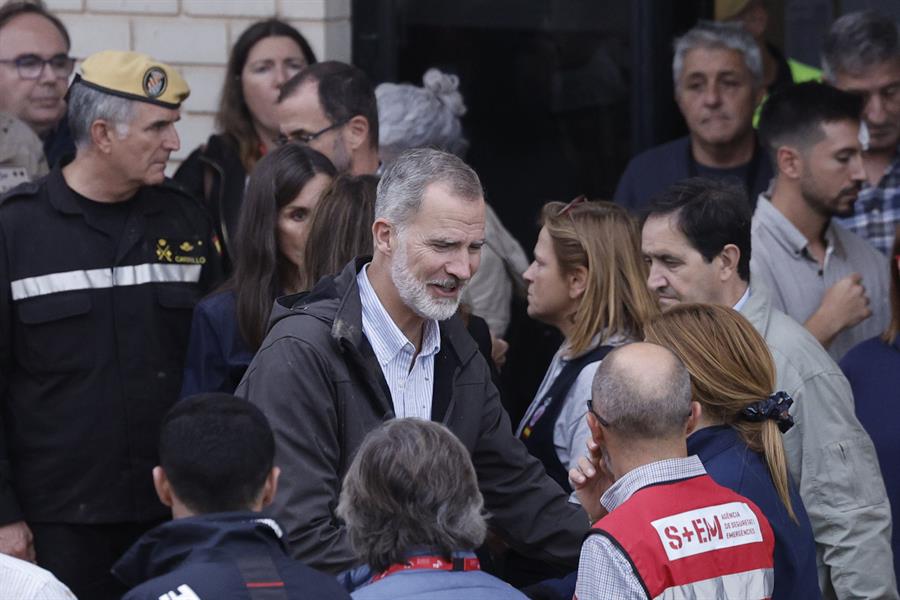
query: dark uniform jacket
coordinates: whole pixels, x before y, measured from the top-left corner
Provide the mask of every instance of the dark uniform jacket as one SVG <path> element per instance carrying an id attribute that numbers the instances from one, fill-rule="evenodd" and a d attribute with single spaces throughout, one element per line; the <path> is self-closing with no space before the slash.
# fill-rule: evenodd
<path id="1" fill-rule="evenodd" d="M 350 548 L 346 529 L 334 515 L 343 476 L 366 433 L 394 415 L 390 392 L 375 355 L 362 332 L 361 302 L 355 276 L 366 260 L 362 258 L 348 264 L 338 276 L 323 278 L 311 292 L 279 299 L 273 310 L 268 334 L 235 393 L 257 404 L 267 416 L 275 432 L 277 463 L 282 469 L 279 489 L 271 511 L 286 530 L 285 539 L 293 555 L 314 568 L 336 573 L 357 563 Z M 581 541 L 590 524 L 581 508 L 567 501 L 567 496 L 513 435 L 510 422 L 502 407 L 488 367 L 458 315 L 440 323 L 441 347 L 435 358 L 432 419 L 447 426 L 470 451 L 491 523 L 506 540 L 526 555 L 576 567 Z"/>
<path id="2" fill-rule="evenodd" d="M 173 596 L 180 599 L 219 600 L 342 600 L 351 598 L 334 578 L 318 572 L 289 557 L 280 539 L 281 531 L 277 523 L 252 512 L 229 512 L 178 519 L 164 524 L 143 535 L 113 567 L 113 573 L 131 589 L 122 600 L 155 600 Z"/>
<path id="3" fill-rule="evenodd" d="M 133 199 L 117 243 L 67 187 L 58 166 L 46 178 L 13 189 L 0 203 L 0 524 L 22 519 L 40 522 L 98 523 L 154 520 L 168 514 L 154 494 L 150 473 L 157 461 L 156 448 L 160 418 L 178 397 L 192 309 L 198 298 L 219 275 L 219 258 L 211 242 L 211 224 L 199 204 L 170 183 L 140 189 Z"/>
<path id="4" fill-rule="evenodd" d="M 224 246 L 226 268 L 230 270 L 234 262 L 234 244 L 239 216 L 246 184 L 247 173 L 240 159 L 236 139 L 223 133 L 210 136 L 206 144 L 194 150 L 182 164 L 173 178 L 197 198 L 202 200 L 207 210 L 212 217 L 218 234 Z"/>

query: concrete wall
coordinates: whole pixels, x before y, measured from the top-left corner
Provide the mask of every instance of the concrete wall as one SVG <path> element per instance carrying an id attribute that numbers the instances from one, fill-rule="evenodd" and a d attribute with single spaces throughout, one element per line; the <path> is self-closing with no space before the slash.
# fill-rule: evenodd
<path id="1" fill-rule="evenodd" d="M 207 138 L 214 128 L 213 124 L 230 48 L 244 29 L 256 20 L 276 16 L 291 23 L 307 38 L 318 58 L 351 61 L 351 0 L 45 0 L 47 6 L 64 21 L 72 39 L 72 55 L 79 59 L 104 49 L 128 49 L 146 53 L 160 60 L 178 66 L 191 88 L 191 95 L 184 104 L 178 130 L 181 137 L 181 150 L 172 156 L 172 168 Z"/>

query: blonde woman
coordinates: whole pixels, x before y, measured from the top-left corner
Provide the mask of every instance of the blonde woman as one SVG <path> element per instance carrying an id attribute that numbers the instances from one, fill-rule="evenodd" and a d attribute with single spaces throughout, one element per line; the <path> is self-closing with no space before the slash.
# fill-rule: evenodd
<path id="1" fill-rule="evenodd" d="M 688 437 L 688 453 L 698 455 L 714 481 L 752 500 L 769 520 L 775 535 L 775 585 L 772 599 L 799 599 L 820 598 L 817 576 L 815 546 L 811 526 L 798 492 L 788 475 L 781 435 L 794 424 L 789 412 L 792 401 L 784 392 L 772 393 L 775 385 L 775 367 L 765 342 L 752 325 L 737 312 L 727 307 L 703 304 L 682 304 L 651 320 L 645 327 L 646 340 L 670 349 L 682 360 L 690 374 L 694 398 L 703 408 L 697 429 Z"/>
<path id="2" fill-rule="evenodd" d="M 608 202 L 589 202 L 582 196 L 568 204 L 553 202 L 543 207 L 540 232 L 534 252 L 535 260 L 523 274 L 528 286 L 528 316 L 558 328 L 565 340 L 554 357 L 536 394 L 517 430 L 517 434 L 534 456 L 541 460 L 550 476 L 569 492 L 568 471 L 585 452 L 590 433 L 584 417 L 586 401 L 590 399 L 593 376 L 603 357 L 612 347 L 643 338 L 643 323 L 659 311 L 647 288 L 645 272 L 640 252 L 640 236 L 635 224 L 623 208 Z"/>

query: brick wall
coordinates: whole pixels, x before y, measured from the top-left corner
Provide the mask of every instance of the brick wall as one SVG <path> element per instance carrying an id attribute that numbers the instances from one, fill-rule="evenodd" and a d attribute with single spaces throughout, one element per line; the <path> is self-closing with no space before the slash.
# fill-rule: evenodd
<path id="1" fill-rule="evenodd" d="M 72 39 L 72 55 L 80 59 L 103 49 L 128 49 L 146 53 L 160 60 L 178 66 L 191 88 L 191 95 L 184 104 L 178 130 L 181 137 L 181 150 L 173 154 L 169 172 L 211 133 L 229 50 L 243 30 L 256 20 L 277 16 L 295 26 L 307 39 L 320 60 L 329 59 L 349 61 L 351 57 L 351 39 L 350 0 L 45 0 L 47 6 L 64 21 Z"/>

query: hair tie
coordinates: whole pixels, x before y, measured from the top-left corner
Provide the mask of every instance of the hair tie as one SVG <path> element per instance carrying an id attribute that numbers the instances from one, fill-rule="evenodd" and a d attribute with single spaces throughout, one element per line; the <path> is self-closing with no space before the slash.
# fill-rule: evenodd
<path id="1" fill-rule="evenodd" d="M 793 399 L 784 391 L 777 391 L 764 400 L 755 403 L 748 406 L 741 411 L 740 415 L 743 420 L 754 422 L 761 422 L 767 419 L 775 420 L 781 433 L 786 433 L 794 424 L 793 417 L 790 415 L 789 410 L 793 403 Z"/>

